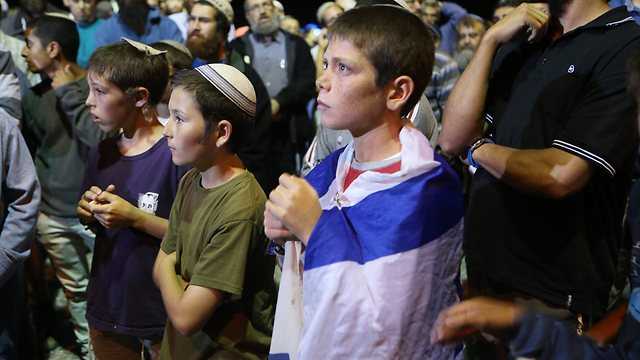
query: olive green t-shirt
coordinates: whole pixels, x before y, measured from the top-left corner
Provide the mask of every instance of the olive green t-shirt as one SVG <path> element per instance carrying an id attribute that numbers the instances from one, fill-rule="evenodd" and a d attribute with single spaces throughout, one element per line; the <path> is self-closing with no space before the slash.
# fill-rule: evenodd
<path id="1" fill-rule="evenodd" d="M 266 254 L 268 241 L 264 235 L 263 218 L 266 198 L 263 191 L 250 172 L 245 171 L 224 184 L 211 189 L 204 189 L 201 185 L 201 174 L 193 168 L 183 177 L 171 211 L 168 230 L 161 244 L 162 251 L 169 254 L 175 251 L 177 260 L 176 269 L 189 284 L 215 289 L 225 292 L 223 300 L 202 330 L 188 338 L 180 335 L 168 319 L 161 351 L 161 359 L 267 358 L 275 308 L 273 276 L 274 258 Z"/>

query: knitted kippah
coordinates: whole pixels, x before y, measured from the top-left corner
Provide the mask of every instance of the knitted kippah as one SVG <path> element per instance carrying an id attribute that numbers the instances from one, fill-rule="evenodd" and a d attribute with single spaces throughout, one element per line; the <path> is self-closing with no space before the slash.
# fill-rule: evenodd
<path id="1" fill-rule="evenodd" d="M 241 72 L 235 68 L 229 65 L 216 63 L 217 64 L 208 64 L 200 66 L 195 69 L 222 93 L 226 97 L 230 100 L 244 112 L 251 116 L 255 116 L 256 108 L 256 96 L 254 88 L 248 78 Z"/>
<path id="2" fill-rule="evenodd" d="M 163 43 L 172 47 L 182 52 L 187 55 L 191 58 L 193 58 L 193 57 L 189 49 L 183 44 L 177 41 L 173 40 L 161 40 L 160 43 Z"/>
<path id="3" fill-rule="evenodd" d="M 210 4 L 219 11 L 222 12 L 229 22 L 229 24 L 233 24 L 234 14 L 234 13 L 233 9 L 229 0 L 202 0 Z"/>

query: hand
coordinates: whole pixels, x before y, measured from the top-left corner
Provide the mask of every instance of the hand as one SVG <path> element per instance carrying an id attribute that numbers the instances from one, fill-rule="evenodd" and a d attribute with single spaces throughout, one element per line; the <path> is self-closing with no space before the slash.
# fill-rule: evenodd
<path id="1" fill-rule="evenodd" d="M 550 19 L 548 4 L 538 3 L 523 3 L 495 24 L 491 26 L 485 35 L 488 39 L 492 39 L 499 45 L 503 44 L 512 40 L 521 34 L 528 33 L 527 41 L 531 42 L 535 42 L 541 39 L 546 34 Z"/>
<path id="2" fill-rule="evenodd" d="M 280 105 L 278 101 L 274 98 L 271 98 L 270 103 L 271 101 L 271 105 L 272 115 L 274 115 L 278 114 L 280 109 Z"/>
<path id="3" fill-rule="evenodd" d="M 78 203 L 77 210 L 79 216 L 85 223 L 95 222 L 96 220 L 91 211 L 91 204 L 97 204 L 98 202 L 99 195 L 103 192 L 103 190 L 96 186 L 92 186 L 89 190 L 85 191 Z M 109 185 L 105 191 L 112 192 L 115 190 L 114 185 Z"/>
<path id="4" fill-rule="evenodd" d="M 270 193 L 269 198 L 266 204 L 266 211 L 276 219 L 296 237 L 302 241 L 305 245 L 322 212 L 317 193 L 308 183 L 306 180 L 285 173 L 280 176 L 279 181 L 280 185 Z"/>
<path id="5" fill-rule="evenodd" d="M 518 324 L 524 313 L 524 309 L 512 303 L 481 297 L 477 297 L 460 303 L 453 306 L 440 312 L 431 333 L 431 343 L 443 343 L 458 340 L 475 333 L 483 331 L 490 332 L 497 332 L 510 329 Z"/>
<path id="6" fill-rule="evenodd" d="M 62 68 L 57 70 L 53 73 L 51 85 L 54 89 L 65 85 L 72 81 L 73 81 L 80 75 L 75 73 L 72 64 L 67 64 Z"/>
<path id="7" fill-rule="evenodd" d="M 89 204 L 89 208 L 95 219 L 107 229 L 114 228 L 131 227 L 135 227 L 136 222 L 140 217 L 141 210 L 119 196 L 112 193 L 115 189 L 115 186 L 111 185 L 107 188 L 112 191 L 104 191 L 100 193 L 95 201 Z"/>
<path id="8" fill-rule="evenodd" d="M 281 245 L 287 241 L 294 240 L 295 238 L 291 232 L 283 225 L 283 223 L 267 210 L 265 210 L 264 215 L 264 225 L 265 235 L 271 240 L 276 242 Z"/>

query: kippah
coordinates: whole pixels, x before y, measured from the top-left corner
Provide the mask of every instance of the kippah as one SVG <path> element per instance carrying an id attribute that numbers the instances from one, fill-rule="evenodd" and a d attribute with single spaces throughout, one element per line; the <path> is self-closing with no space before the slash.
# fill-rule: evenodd
<path id="1" fill-rule="evenodd" d="M 162 40 L 158 43 L 163 43 L 172 47 L 182 52 L 187 55 L 191 58 L 193 59 L 193 57 L 189 49 L 183 44 L 177 41 L 173 40 Z"/>
<path id="2" fill-rule="evenodd" d="M 233 23 L 234 16 L 234 12 L 229 0 L 201 0 L 210 4 L 219 11 L 222 12 L 229 22 L 229 25 Z"/>
<path id="3" fill-rule="evenodd" d="M 256 108 L 256 96 L 253 86 L 247 77 L 241 72 L 232 66 L 224 64 L 207 64 L 198 67 L 195 69 L 223 94 L 244 112 L 251 116 L 255 116 Z"/>
<path id="4" fill-rule="evenodd" d="M 123 37 L 121 39 L 141 52 L 144 52 L 146 56 L 154 56 L 166 53 L 166 51 L 164 51 L 158 50 L 148 45 Z"/>

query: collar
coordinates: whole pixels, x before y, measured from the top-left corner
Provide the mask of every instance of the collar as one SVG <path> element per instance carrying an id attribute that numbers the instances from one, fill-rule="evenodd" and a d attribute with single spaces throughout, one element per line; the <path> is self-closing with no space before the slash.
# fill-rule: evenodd
<path id="1" fill-rule="evenodd" d="M 272 42 L 281 43 L 283 40 L 284 35 L 283 35 L 282 31 L 278 30 L 277 30 L 272 37 Z M 250 33 L 256 41 L 262 43 L 264 43 L 264 35 L 261 35 L 254 32 Z"/>
<path id="2" fill-rule="evenodd" d="M 607 12 L 599 17 L 588 23 L 578 29 L 585 29 L 607 27 L 611 27 L 619 25 L 628 22 L 634 22 L 634 20 L 629 14 L 626 7 L 617 7 Z"/>

